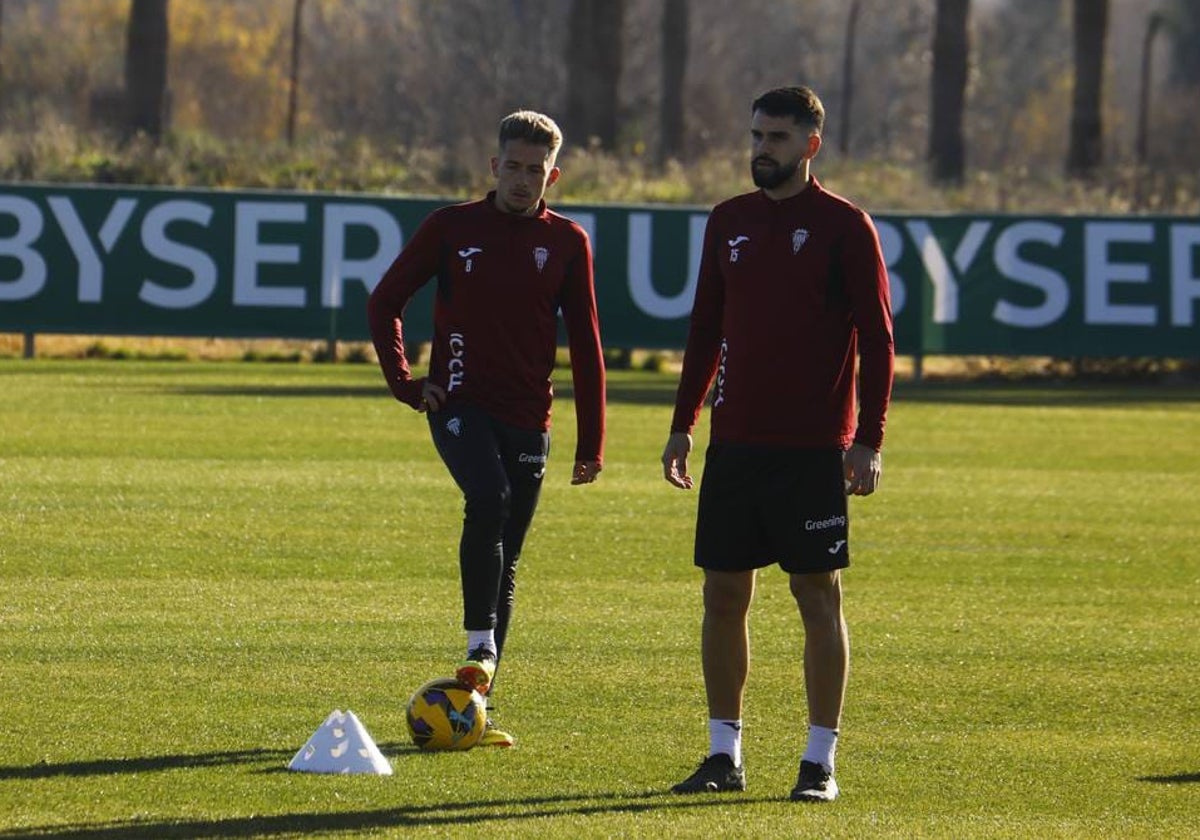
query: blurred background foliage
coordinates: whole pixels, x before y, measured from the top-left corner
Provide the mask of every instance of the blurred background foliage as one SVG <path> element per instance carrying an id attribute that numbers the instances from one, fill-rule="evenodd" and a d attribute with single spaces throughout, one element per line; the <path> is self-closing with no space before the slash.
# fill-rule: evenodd
<path id="1" fill-rule="evenodd" d="M 0 179 L 361 191 L 466 197 L 486 188 L 496 122 L 509 110 L 530 106 L 558 117 L 568 134 L 555 200 L 708 204 L 748 188 L 746 141 L 749 100 L 761 90 L 780 84 L 808 83 L 822 94 L 829 114 L 817 173 L 827 185 L 874 210 L 1200 213 L 1200 0 L 742 0 L 735 6 L 716 0 L 0 0 Z M 1098 107 L 1090 122 L 1079 120 L 1079 32 L 1099 25 Z M 1067 164 L 1077 142 L 1072 127 L 1093 123 L 1095 155 L 1081 172 Z M 147 90 L 149 76 L 135 53 L 158 50 L 166 78 L 161 91 Z M 131 100 L 146 94 L 161 123 L 131 123 Z M 939 136 L 958 143 L 959 164 L 939 146 Z M 945 68 L 964 61 L 961 84 Z M 961 114 L 938 110 L 958 98 Z"/>

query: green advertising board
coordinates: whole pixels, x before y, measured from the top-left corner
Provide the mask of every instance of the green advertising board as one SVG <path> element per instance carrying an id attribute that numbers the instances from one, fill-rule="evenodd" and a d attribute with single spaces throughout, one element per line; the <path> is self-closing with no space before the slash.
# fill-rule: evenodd
<path id="1" fill-rule="evenodd" d="M 0 184 L 0 332 L 40 333 L 366 339 L 365 300 L 379 277 L 425 216 L 447 201 L 346 194 L 154 189 Z M 1200 357 L 1200 219 L 1181 217 L 1117 217 L 877 214 L 875 218 L 892 288 L 899 354 Z M 685 341 L 707 211 L 699 207 L 557 205 L 590 233 L 595 251 L 596 285 L 604 343 L 611 347 L 681 348 Z M 413 341 L 429 338 L 433 289 L 428 286 L 409 308 L 405 325 Z"/>

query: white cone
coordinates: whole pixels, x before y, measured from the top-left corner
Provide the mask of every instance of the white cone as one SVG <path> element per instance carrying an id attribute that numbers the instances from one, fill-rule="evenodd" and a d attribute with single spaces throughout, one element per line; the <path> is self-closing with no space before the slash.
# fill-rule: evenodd
<path id="1" fill-rule="evenodd" d="M 363 773 L 381 775 L 391 775 L 394 771 L 363 725 L 352 711 L 334 710 L 296 755 L 288 766 L 288 770 L 321 773 Z"/>

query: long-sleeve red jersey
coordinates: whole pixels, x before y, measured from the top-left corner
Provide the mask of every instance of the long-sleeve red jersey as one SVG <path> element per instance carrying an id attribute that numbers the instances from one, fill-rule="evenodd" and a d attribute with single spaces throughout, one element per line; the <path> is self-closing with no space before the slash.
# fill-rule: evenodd
<path id="1" fill-rule="evenodd" d="M 868 215 L 843 198 L 826 191 L 812 177 L 805 191 L 778 202 L 759 191 L 735 197 L 715 207 L 708 221 L 689 334 L 671 431 L 690 433 L 715 377 L 711 413 L 711 441 L 794 447 L 847 447 L 854 441 L 878 450 L 882 444 L 894 368 L 894 351 L 888 278 L 875 228 Z M 861 354 L 860 386 L 861 404 L 856 423 L 855 353 Z"/>
<path id="2" fill-rule="evenodd" d="M 543 201 L 531 217 L 505 213 L 494 207 L 494 192 L 484 199 L 441 208 L 425 219 L 370 295 L 367 308 L 369 328 L 386 381 L 396 399 L 417 408 L 421 398 L 421 380 L 412 378 L 405 350 L 403 330 L 404 310 L 414 294 L 432 278 L 437 278 L 429 380 L 447 390 L 447 406 L 460 401 L 483 408 L 499 420 L 523 429 L 549 429 L 553 390 L 550 378 L 556 356 L 558 311 L 563 315 L 570 349 L 578 429 L 576 461 L 602 460 L 605 430 L 605 378 L 595 297 L 591 247 L 586 233 L 577 223 L 547 209 Z"/>

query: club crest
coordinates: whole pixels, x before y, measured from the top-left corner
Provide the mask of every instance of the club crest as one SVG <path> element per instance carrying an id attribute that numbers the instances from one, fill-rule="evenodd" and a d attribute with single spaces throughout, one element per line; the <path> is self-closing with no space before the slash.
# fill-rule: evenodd
<path id="1" fill-rule="evenodd" d="M 549 253 L 548 249 L 544 247 L 538 246 L 533 249 L 534 262 L 539 273 L 543 271 L 548 259 Z"/>
<path id="2" fill-rule="evenodd" d="M 809 237 L 809 231 L 803 228 L 799 228 L 792 232 L 792 247 L 794 255 L 798 253 Z"/>

